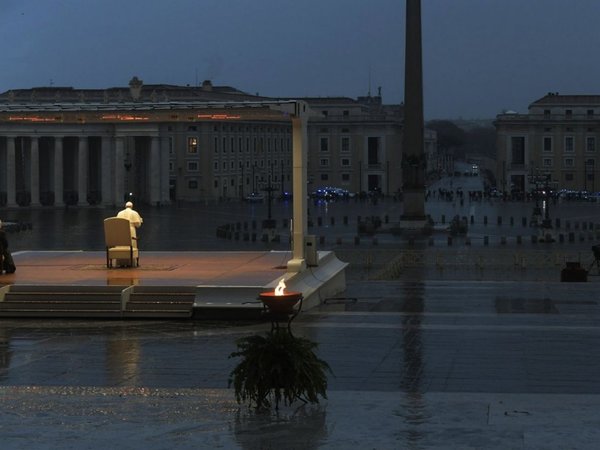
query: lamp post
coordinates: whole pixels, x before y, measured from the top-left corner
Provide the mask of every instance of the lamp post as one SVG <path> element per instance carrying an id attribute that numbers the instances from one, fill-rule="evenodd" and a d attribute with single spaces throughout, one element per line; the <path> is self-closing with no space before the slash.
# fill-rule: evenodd
<path id="1" fill-rule="evenodd" d="M 542 228 L 546 230 L 552 229 L 552 225 L 550 217 L 550 200 L 549 202 L 550 196 L 550 188 L 549 183 L 551 174 L 545 174 L 544 190 L 545 196 L 545 209 L 544 218 L 542 222 Z"/>
<path id="2" fill-rule="evenodd" d="M 270 166 L 270 172 L 268 176 L 268 183 L 266 187 L 261 190 L 267 192 L 267 197 L 268 215 L 267 219 L 263 223 L 263 228 L 268 229 L 272 229 L 276 228 L 275 220 L 272 219 L 272 192 L 277 189 L 272 186 L 273 168 L 273 163 Z"/>

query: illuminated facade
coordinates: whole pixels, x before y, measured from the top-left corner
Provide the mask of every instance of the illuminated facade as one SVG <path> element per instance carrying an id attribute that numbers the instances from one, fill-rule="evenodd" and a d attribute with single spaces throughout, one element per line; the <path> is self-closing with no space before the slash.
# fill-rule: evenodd
<path id="1" fill-rule="evenodd" d="M 599 152 L 600 128 L 600 95 L 561 95 L 557 93 L 550 93 L 531 104 L 527 115 L 509 111 L 497 116 L 495 123 L 497 134 L 497 168 L 496 172 L 498 189 L 507 192 L 532 192 L 541 183 L 548 182 L 553 189 L 582 190 L 595 192 L 600 190 L 599 168 L 600 160 Z"/>
<path id="2" fill-rule="evenodd" d="M 273 113 L 264 106 L 265 102 L 282 100 L 249 95 L 230 87 L 214 86 L 207 80 L 200 86 L 145 85 L 134 76 L 128 88 L 84 89 L 49 87 L 9 91 L 0 95 L 0 206 L 52 206 L 100 204 L 117 206 L 131 193 L 136 201 L 154 205 L 175 202 L 200 202 L 236 199 L 271 187 L 276 195 L 292 189 L 292 126 L 288 117 Z M 391 194 L 401 188 L 400 170 L 402 114 L 402 106 L 385 106 L 378 97 L 302 98 L 315 114 L 308 121 L 308 176 L 311 187 L 336 186 L 357 192 L 377 189 Z"/>

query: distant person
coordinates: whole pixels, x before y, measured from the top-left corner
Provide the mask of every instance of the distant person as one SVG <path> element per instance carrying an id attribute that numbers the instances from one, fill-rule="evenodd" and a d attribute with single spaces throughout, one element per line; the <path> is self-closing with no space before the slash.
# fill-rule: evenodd
<path id="1" fill-rule="evenodd" d="M 0 268 L 0 275 L 4 271 L 5 273 L 10 274 L 16 272 L 16 267 L 13 260 L 12 256 L 8 248 L 8 241 L 6 237 L 6 234 L 2 226 L 2 222 L 0 219 L 0 260 L 2 264 Z"/>
<path id="2" fill-rule="evenodd" d="M 129 201 L 125 204 L 125 209 L 118 212 L 117 217 L 121 218 L 125 218 L 129 220 L 130 224 L 131 231 L 131 235 L 133 240 L 133 246 L 137 248 L 137 241 L 136 228 L 138 228 L 142 225 L 143 221 L 141 217 L 138 212 L 133 209 L 133 203 Z"/>

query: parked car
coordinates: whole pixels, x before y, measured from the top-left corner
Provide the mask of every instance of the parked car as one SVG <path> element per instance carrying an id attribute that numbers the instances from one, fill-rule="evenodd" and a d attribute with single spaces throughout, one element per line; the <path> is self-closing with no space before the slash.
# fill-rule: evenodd
<path id="1" fill-rule="evenodd" d="M 322 187 L 317 189 L 310 194 L 310 197 L 315 198 L 313 199 L 331 200 L 341 199 L 354 197 L 354 194 L 345 189 L 336 187 Z"/>
<path id="2" fill-rule="evenodd" d="M 255 203 L 263 202 L 265 197 L 264 198 L 264 194 L 255 192 L 253 192 L 244 197 L 244 201 L 248 202 Z"/>
<path id="3" fill-rule="evenodd" d="M 292 192 L 289 192 L 285 191 L 280 194 L 279 199 L 283 201 L 291 200 L 293 197 Z"/>

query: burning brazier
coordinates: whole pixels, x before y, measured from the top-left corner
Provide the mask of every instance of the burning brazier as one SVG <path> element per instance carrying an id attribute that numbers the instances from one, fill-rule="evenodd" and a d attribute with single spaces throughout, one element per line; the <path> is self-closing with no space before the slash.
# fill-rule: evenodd
<path id="1" fill-rule="evenodd" d="M 270 312 L 284 314 L 295 314 L 294 307 L 301 301 L 303 297 L 301 292 L 285 291 L 286 284 L 281 279 L 274 291 L 268 291 L 259 294 L 259 299 L 266 305 Z"/>

